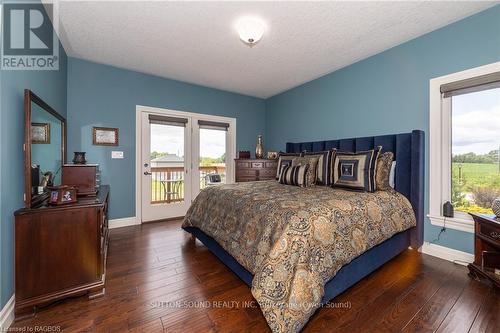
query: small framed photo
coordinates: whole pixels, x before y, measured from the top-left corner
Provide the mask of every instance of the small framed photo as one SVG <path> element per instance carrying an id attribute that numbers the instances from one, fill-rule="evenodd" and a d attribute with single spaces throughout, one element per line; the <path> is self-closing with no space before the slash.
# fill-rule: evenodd
<path id="1" fill-rule="evenodd" d="M 119 142 L 119 129 L 117 128 L 95 127 L 93 127 L 93 145 L 114 146 L 118 146 Z"/>
<path id="2" fill-rule="evenodd" d="M 50 124 L 48 123 L 31 123 L 31 143 L 34 144 L 50 144 Z"/>
<path id="3" fill-rule="evenodd" d="M 78 202 L 77 195 L 77 190 L 75 187 L 62 185 L 64 186 L 50 187 L 50 198 L 49 203 L 52 205 L 60 205 L 74 203 Z"/>

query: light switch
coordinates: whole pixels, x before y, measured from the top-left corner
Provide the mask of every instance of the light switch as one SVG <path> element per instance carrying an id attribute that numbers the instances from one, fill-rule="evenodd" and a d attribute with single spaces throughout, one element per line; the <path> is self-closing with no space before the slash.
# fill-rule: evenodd
<path id="1" fill-rule="evenodd" d="M 112 151 L 111 154 L 111 158 L 114 159 L 122 159 L 124 158 L 124 154 L 123 151 Z"/>

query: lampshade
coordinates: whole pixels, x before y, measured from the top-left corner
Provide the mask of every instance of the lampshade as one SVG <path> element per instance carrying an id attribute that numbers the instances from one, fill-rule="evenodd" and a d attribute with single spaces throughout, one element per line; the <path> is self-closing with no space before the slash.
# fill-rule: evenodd
<path id="1" fill-rule="evenodd" d="M 263 21 L 258 18 L 254 17 L 243 17 L 237 21 L 236 27 L 239 34 L 241 40 L 245 43 L 251 46 L 257 43 L 262 37 L 264 33 L 265 29 L 265 25 Z"/>

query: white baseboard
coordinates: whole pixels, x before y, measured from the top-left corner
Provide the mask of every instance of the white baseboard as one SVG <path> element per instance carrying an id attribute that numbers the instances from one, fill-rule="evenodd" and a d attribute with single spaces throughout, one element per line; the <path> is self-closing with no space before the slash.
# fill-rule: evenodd
<path id="1" fill-rule="evenodd" d="M 435 244 L 429 242 L 425 242 L 421 248 L 422 253 L 437 257 L 446 260 L 460 264 L 465 265 L 474 261 L 474 255 L 469 253 L 453 249 Z"/>
<path id="2" fill-rule="evenodd" d="M 111 229 L 123 227 L 136 225 L 141 224 L 137 221 L 139 220 L 135 217 L 129 217 L 125 218 L 113 219 L 109 220 L 109 229 Z"/>
<path id="3" fill-rule="evenodd" d="M 14 309 L 15 295 L 12 295 L 12 296 L 2 309 L 1 308 L 0 315 L 0 331 L 2 332 L 7 331 L 7 330 L 10 326 L 14 320 Z"/>

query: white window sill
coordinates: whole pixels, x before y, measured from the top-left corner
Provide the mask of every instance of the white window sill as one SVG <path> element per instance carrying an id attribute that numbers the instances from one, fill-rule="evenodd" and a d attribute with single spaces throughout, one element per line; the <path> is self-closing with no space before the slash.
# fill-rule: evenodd
<path id="1" fill-rule="evenodd" d="M 428 216 L 430 220 L 432 225 L 443 227 L 471 233 L 474 233 L 474 223 L 472 219 L 468 219 L 456 217 L 451 218 L 442 216 L 435 216 L 430 214 L 426 216 Z"/>

